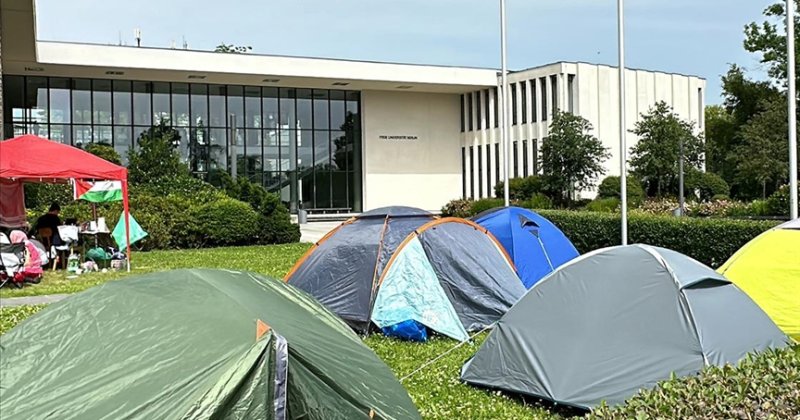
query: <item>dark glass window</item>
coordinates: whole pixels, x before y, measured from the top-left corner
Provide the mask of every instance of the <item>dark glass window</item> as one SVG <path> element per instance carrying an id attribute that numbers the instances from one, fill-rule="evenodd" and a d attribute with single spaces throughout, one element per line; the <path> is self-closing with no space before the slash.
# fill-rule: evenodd
<path id="1" fill-rule="evenodd" d="M 471 199 L 475 199 L 475 173 L 474 150 L 474 146 L 470 146 L 469 150 L 470 172 L 469 182 L 470 186 L 469 191 L 470 195 L 469 195 Z"/>
<path id="2" fill-rule="evenodd" d="M 478 171 L 477 169 L 478 175 L 478 181 L 477 179 L 478 187 L 478 197 L 483 197 L 483 156 L 482 152 L 483 146 L 479 145 L 477 149 Z"/>
<path id="3" fill-rule="evenodd" d="M 547 77 L 543 77 L 539 79 L 539 85 L 541 90 L 540 94 L 541 100 L 541 121 L 548 121 L 548 109 L 547 86 Z"/>
<path id="4" fill-rule="evenodd" d="M 523 170 L 523 177 L 527 177 L 529 174 L 529 168 L 527 156 L 528 156 L 527 152 L 528 148 L 528 141 L 526 140 L 522 140 L 522 148 Z"/>
<path id="5" fill-rule="evenodd" d="M 113 123 L 116 125 L 120 125 L 129 126 L 133 124 L 132 111 L 132 105 L 131 82 L 127 81 L 115 80 L 113 83 L 112 110 L 113 108 Z M 128 133 L 128 140 L 130 137 L 130 133 Z"/>
<path id="6" fill-rule="evenodd" d="M 533 160 L 532 158 L 533 168 L 533 174 L 538 174 L 539 172 L 539 166 L 538 145 L 538 140 L 533 140 L 531 141 L 532 145 L 532 152 Z"/>
<path id="7" fill-rule="evenodd" d="M 245 127 L 250 128 L 262 128 L 263 126 L 262 122 L 261 97 L 261 88 L 248 86 L 244 88 L 245 114 Z"/>
<path id="8" fill-rule="evenodd" d="M 346 107 L 344 91 L 330 91 L 330 130 L 345 130 Z"/>
<path id="9" fill-rule="evenodd" d="M 532 117 L 532 122 L 538 122 L 539 118 L 539 114 L 537 111 L 537 104 L 538 102 L 537 91 L 538 93 L 536 79 L 534 79 L 529 81 L 530 86 L 531 90 L 531 96 L 530 94 L 531 99 Z"/>
<path id="10" fill-rule="evenodd" d="M 513 150 L 512 148 L 513 154 L 512 158 L 513 160 L 513 178 L 515 178 L 519 177 L 518 164 L 518 142 L 514 140 L 513 145 Z"/>
<path id="11" fill-rule="evenodd" d="M 513 83 L 510 86 L 510 91 L 511 111 L 512 125 L 517 125 L 518 121 L 518 117 L 517 94 L 517 84 Z"/>
<path id="12" fill-rule="evenodd" d="M 487 89 L 483 91 L 484 101 L 484 116 L 485 120 L 484 124 L 484 128 L 491 128 L 490 119 L 491 114 L 490 111 L 490 93 L 491 91 Z"/>
<path id="13" fill-rule="evenodd" d="M 236 128 L 244 128 L 244 104 L 243 100 L 244 90 L 242 86 L 229 86 L 227 88 L 227 111 L 229 115 L 233 114 L 235 117 Z"/>
<path id="14" fill-rule="evenodd" d="M 568 77 L 568 90 L 567 94 L 568 96 L 568 112 L 573 113 L 575 112 L 575 83 L 575 75 L 571 74 Z"/>
<path id="15" fill-rule="evenodd" d="M 313 91 L 310 89 L 297 89 L 297 120 L 298 128 L 303 129 L 313 129 Z"/>
<path id="16" fill-rule="evenodd" d="M 558 77 L 559 76 L 555 75 L 550 76 L 551 83 L 552 105 L 553 113 L 560 109 L 559 99 L 558 82 Z"/>
<path id="17" fill-rule="evenodd" d="M 50 108 L 49 115 L 51 123 L 71 123 L 71 115 L 70 80 L 65 78 L 50 78 L 49 103 Z"/>
<path id="18" fill-rule="evenodd" d="M 473 95 L 474 94 L 470 93 L 467 96 L 467 110 L 468 126 L 468 130 L 470 131 L 474 131 L 473 119 Z"/>
<path id="19" fill-rule="evenodd" d="M 461 149 L 461 155 L 462 177 L 462 198 L 467 198 L 467 179 L 466 156 L 466 148 L 462 146 Z M 463 103 L 463 94 L 462 96 L 462 105 Z M 463 116 L 463 111 L 462 114 Z"/>
<path id="20" fill-rule="evenodd" d="M 72 122 L 78 124 L 90 124 L 92 120 L 91 117 L 91 81 L 87 79 L 73 79 L 72 88 L 72 113 L 73 115 Z"/>
<path id="21" fill-rule="evenodd" d="M 313 105 L 314 129 L 319 130 L 326 130 L 330 129 L 330 120 L 329 97 L 327 90 L 323 90 L 315 89 L 313 92 Z"/>
<path id="22" fill-rule="evenodd" d="M 520 82 L 521 96 L 521 120 L 523 124 L 527 123 L 527 85 L 527 81 Z"/>
<path id="23" fill-rule="evenodd" d="M 95 125 L 102 124 L 104 125 L 112 123 L 112 92 L 111 94 L 112 84 L 110 80 L 92 80 L 92 107 L 93 111 L 92 116 L 92 121 Z M 111 144 L 110 138 L 108 143 Z"/>
<path id="24" fill-rule="evenodd" d="M 495 87 L 492 89 L 494 100 L 494 106 L 493 110 L 494 116 L 494 127 L 497 128 L 499 127 L 499 117 L 500 99 L 498 95 L 498 89 L 499 88 Z"/>
<path id="25" fill-rule="evenodd" d="M 226 127 L 228 124 L 228 119 L 226 107 L 226 96 L 227 90 L 225 86 L 219 85 L 210 85 L 208 89 L 209 91 L 209 126 L 214 127 Z"/>
<path id="26" fill-rule="evenodd" d="M 161 82 L 153 82 L 153 97 L 152 101 L 153 105 L 153 124 L 157 124 L 162 121 L 164 121 L 171 125 L 170 96 L 170 87 L 169 83 Z"/>
<path id="27" fill-rule="evenodd" d="M 263 87 L 262 90 L 262 118 L 263 126 L 267 128 L 274 129 L 278 128 L 279 115 L 278 96 L 278 88 Z"/>
<path id="28" fill-rule="evenodd" d="M 461 94 L 463 95 L 460 95 L 460 121 L 461 133 L 465 132 L 465 95 Z"/>
<path id="29" fill-rule="evenodd" d="M 494 144 L 495 148 L 494 152 L 495 162 L 495 177 L 498 183 L 502 180 L 500 166 L 500 146 L 499 142 Z"/>
<path id="30" fill-rule="evenodd" d="M 486 186 L 487 196 L 492 198 L 493 194 L 493 190 L 491 169 L 492 155 L 492 145 L 486 145 Z"/>
<path id="31" fill-rule="evenodd" d="M 186 83 L 172 83 L 171 96 L 171 103 L 172 111 L 171 124 L 174 126 L 186 127 L 190 125 L 189 98 L 189 85 Z"/>
<path id="32" fill-rule="evenodd" d="M 152 122 L 152 102 L 151 92 L 152 94 L 151 84 L 147 82 L 132 82 L 133 98 L 134 125 L 145 126 L 150 126 Z"/>
<path id="33" fill-rule="evenodd" d="M 483 93 L 483 91 L 476 92 L 476 103 L 477 127 L 479 131 L 485 128 L 484 123 L 482 119 L 483 118 L 482 105 L 483 102 L 482 97 Z"/>
<path id="34" fill-rule="evenodd" d="M 25 120 L 34 125 L 43 127 L 46 131 L 47 124 L 49 119 L 48 116 L 49 109 L 48 104 L 48 80 L 44 77 L 27 77 L 25 87 L 25 102 L 24 106 L 25 112 Z"/>
<path id="35" fill-rule="evenodd" d="M 191 116 L 190 125 L 194 127 L 209 127 L 208 111 L 209 105 L 208 87 L 204 84 L 192 84 L 190 87 L 190 100 Z"/>

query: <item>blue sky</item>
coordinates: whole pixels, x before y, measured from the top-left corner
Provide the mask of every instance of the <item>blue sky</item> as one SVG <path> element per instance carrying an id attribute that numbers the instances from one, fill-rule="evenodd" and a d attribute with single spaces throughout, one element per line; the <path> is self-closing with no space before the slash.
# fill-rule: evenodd
<path id="1" fill-rule="evenodd" d="M 174 42 L 179 48 L 185 37 L 190 49 L 212 49 L 221 42 L 253 46 L 253 53 L 328 57 L 384 61 L 499 68 L 499 13 L 497 0 L 240 0 L 224 2 L 205 0 L 139 0 L 135 1 L 59 0 L 37 0 L 39 39 L 116 44 L 121 40 L 132 45 L 134 28 L 141 28 L 144 46 L 168 47 Z M 729 63 L 736 63 L 756 72 L 760 71 L 757 57 L 748 54 L 742 49 L 743 25 L 754 20 L 761 20 L 761 11 L 774 0 L 628 0 L 626 6 L 627 66 L 703 76 L 708 80 L 708 103 L 720 102 L 720 75 L 726 72 Z M 507 0 L 509 33 L 509 68 L 519 69 L 557 61 L 583 61 L 614 64 L 616 60 L 616 0 Z"/>

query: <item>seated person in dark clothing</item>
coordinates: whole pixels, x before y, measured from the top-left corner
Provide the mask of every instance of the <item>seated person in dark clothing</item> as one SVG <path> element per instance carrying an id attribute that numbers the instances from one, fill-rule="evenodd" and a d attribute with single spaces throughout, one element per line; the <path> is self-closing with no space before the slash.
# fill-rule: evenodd
<path id="1" fill-rule="evenodd" d="M 60 207 L 58 203 L 53 203 L 47 213 L 39 217 L 37 220 L 33 230 L 34 234 L 38 234 L 39 230 L 43 228 L 49 228 L 52 232 L 52 245 L 57 246 L 62 245 L 63 242 L 60 238 L 58 228 L 62 223 L 59 215 L 60 211 Z"/>

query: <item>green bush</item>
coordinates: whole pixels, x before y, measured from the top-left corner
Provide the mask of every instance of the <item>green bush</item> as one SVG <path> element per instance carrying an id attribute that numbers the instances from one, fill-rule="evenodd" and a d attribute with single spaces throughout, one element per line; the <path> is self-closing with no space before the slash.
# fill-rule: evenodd
<path id="1" fill-rule="evenodd" d="M 790 187 L 787 185 L 783 185 L 766 200 L 766 209 L 767 215 L 774 216 L 788 216 L 790 213 Z"/>
<path id="2" fill-rule="evenodd" d="M 620 188 L 621 184 L 619 176 L 608 176 L 602 180 L 598 188 L 597 198 L 612 198 L 621 199 Z M 626 179 L 626 183 L 628 203 L 628 208 L 640 206 L 645 198 L 645 193 L 639 181 L 634 176 L 628 176 Z"/>
<path id="3" fill-rule="evenodd" d="M 179 177 L 153 179 L 149 183 L 136 185 L 131 187 L 131 196 L 135 196 L 141 194 L 157 197 L 162 196 L 176 196 L 183 197 L 193 203 L 202 204 L 223 199 L 227 197 L 225 193 L 212 185 L 190 175 L 177 176 Z"/>
<path id="4" fill-rule="evenodd" d="M 766 200 L 757 199 L 751 202 L 749 206 L 748 214 L 754 216 L 766 216 L 770 215 L 769 206 Z"/>
<path id="5" fill-rule="evenodd" d="M 619 198 L 613 197 L 607 198 L 598 198 L 592 201 L 586 205 L 585 210 L 590 211 L 596 212 L 611 213 L 619 211 L 621 206 L 621 202 Z"/>
<path id="6" fill-rule="evenodd" d="M 504 206 L 504 200 L 498 199 L 485 198 L 472 202 L 470 209 L 470 215 L 466 217 L 477 215 L 482 212 L 488 210 L 498 207 Z"/>
<path id="7" fill-rule="evenodd" d="M 509 180 L 509 196 L 510 200 L 527 200 L 533 197 L 534 195 L 543 191 L 543 184 L 542 179 L 538 176 L 535 175 L 521 178 L 513 178 Z M 495 197 L 500 199 L 504 198 L 504 182 L 500 181 L 495 187 Z"/>
<path id="8" fill-rule="evenodd" d="M 101 158 L 107 161 L 120 166 L 122 161 L 120 155 L 116 151 L 110 144 L 104 143 L 90 143 L 85 147 L 85 151 Z"/>
<path id="9" fill-rule="evenodd" d="M 526 208 L 533 209 L 553 209 L 553 204 L 552 199 L 541 193 L 535 193 L 530 199 L 520 202 L 519 206 Z"/>
<path id="10" fill-rule="evenodd" d="M 195 208 L 192 214 L 196 224 L 189 227 L 206 246 L 222 246 L 251 244 L 258 241 L 260 224 L 259 214 L 248 204 L 234 199 L 229 198 L 205 204 Z"/>
<path id="11" fill-rule="evenodd" d="M 710 201 L 713 197 L 722 195 L 727 197 L 730 193 L 730 188 L 725 180 L 715 173 L 695 171 L 688 176 L 686 180 L 686 189 L 697 196 L 701 201 Z"/>
<path id="12" fill-rule="evenodd" d="M 647 419 L 651 418 L 692 419 L 750 418 L 757 419 L 783 419 L 796 418 L 800 410 L 800 347 L 772 350 L 756 355 L 749 355 L 736 366 L 708 367 L 698 375 L 672 379 L 662 382 L 655 389 L 641 391 L 624 405 L 613 408 L 604 405 L 589 413 L 588 417 L 592 419 Z"/>
<path id="13" fill-rule="evenodd" d="M 59 203 L 62 207 L 74 200 L 74 194 L 72 186 L 65 184 L 33 183 L 24 183 L 25 204 L 26 208 L 38 211 L 42 210 L 46 211 L 53 202 Z"/>
<path id="14" fill-rule="evenodd" d="M 472 216 L 471 212 L 472 200 L 466 199 L 456 199 L 452 200 L 443 206 L 441 210 L 441 215 L 444 217 L 456 217 L 467 218 Z"/>
<path id="15" fill-rule="evenodd" d="M 730 199 L 729 195 L 723 194 L 716 194 L 718 195 L 714 195 L 711 200 L 714 201 L 730 201 Z"/>
<path id="16" fill-rule="evenodd" d="M 235 183 L 229 176 L 223 178 L 224 187 L 228 196 L 250 204 L 260 217 L 258 237 L 258 242 L 264 244 L 286 243 L 300 241 L 300 230 L 298 225 L 292 223 L 288 209 L 282 203 L 278 194 L 269 192 L 259 184 L 253 183 L 244 178 L 238 178 Z"/>
<path id="17" fill-rule="evenodd" d="M 777 224 L 769 221 L 754 221 L 660 216 L 632 213 L 628 217 L 629 243 L 643 243 L 668 248 L 682 253 L 712 267 L 718 267 L 742 246 L 756 236 Z M 620 216 L 616 214 L 551 210 L 544 210 L 539 213 L 556 224 L 582 253 L 601 248 L 621 244 Z"/>

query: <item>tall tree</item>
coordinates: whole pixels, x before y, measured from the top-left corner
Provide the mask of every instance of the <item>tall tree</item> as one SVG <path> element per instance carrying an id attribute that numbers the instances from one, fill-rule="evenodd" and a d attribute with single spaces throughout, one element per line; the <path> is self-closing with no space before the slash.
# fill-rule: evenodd
<path id="1" fill-rule="evenodd" d="M 728 178 L 732 179 L 735 173 L 735 168 L 729 162 L 728 156 L 732 146 L 736 141 L 737 128 L 734 122 L 733 117 L 726 108 L 720 105 L 706 106 L 705 113 L 705 149 L 706 167 L 707 171 L 719 174 L 723 179 Z"/>
<path id="2" fill-rule="evenodd" d="M 737 165 L 737 179 L 740 184 L 744 185 L 756 183 L 761 191 L 761 197 L 764 198 L 788 180 L 788 143 L 787 139 L 788 123 L 786 104 L 784 99 L 767 101 L 762 106 L 763 110 L 754 117 L 741 130 L 742 143 L 733 150 Z"/>
<path id="3" fill-rule="evenodd" d="M 592 126 L 586 119 L 569 113 L 558 111 L 554 115 L 550 125 L 549 135 L 543 140 L 541 148 L 542 157 L 541 165 L 544 176 L 544 188 L 554 195 L 555 200 L 568 203 L 573 199 L 575 191 L 592 188 L 598 177 L 606 172 L 602 163 L 610 157 L 609 151 L 595 136 L 591 134 Z"/>
<path id="4" fill-rule="evenodd" d="M 761 62 L 767 66 L 769 76 L 785 85 L 787 74 L 787 46 L 784 26 L 786 13 L 785 1 L 779 0 L 766 8 L 763 13 L 766 19 L 760 23 L 752 22 L 745 27 L 745 36 L 744 47 L 749 52 L 761 55 Z M 795 14 L 793 22 L 796 27 L 800 22 L 800 18 Z M 795 42 L 795 53 L 800 52 L 800 42 Z M 795 32 L 796 40 L 800 40 L 800 33 Z M 796 7 L 800 5 L 800 0 L 795 0 Z"/>
<path id="5" fill-rule="evenodd" d="M 661 196 L 665 194 L 675 194 L 678 189 L 679 159 L 681 142 L 683 143 L 684 169 L 686 173 L 699 169 L 703 162 L 703 142 L 701 136 L 695 134 L 694 124 L 683 120 L 664 102 L 659 102 L 646 114 L 642 114 L 641 120 L 637 122 L 635 128 L 632 132 L 638 136 L 640 140 L 631 150 L 629 163 L 632 169 L 632 173 L 640 179 L 649 195 Z"/>
<path id="6" fill-rule="evenodd" d="M 129 181 L 133 184 L 143 184 L 152 183 L 164 179 L 175 179 L 189 175 L 187 166 L 181 162 L 180 154 L 177 149 L 181 139 L 180 134 L 177 130 L 169 126 L 167 121 L 161 120 L 158 124 L 151 127 L 139 136 L 137 148 L 129 150 L 129 162 L 128 166 L 129 174 Z"/>

